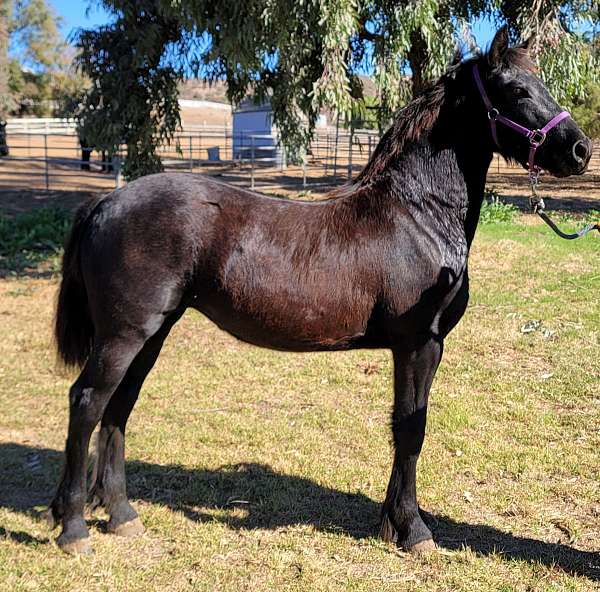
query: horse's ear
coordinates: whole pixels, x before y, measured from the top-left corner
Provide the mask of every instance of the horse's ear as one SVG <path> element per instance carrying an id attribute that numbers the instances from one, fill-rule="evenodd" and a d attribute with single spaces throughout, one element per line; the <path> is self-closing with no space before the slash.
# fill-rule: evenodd
<path id="1" fill-rule="evenodd" d="M 488 60 L 491 66 L 495 67 L 500 65 L 503 57 L 508 48 L 509 43 L 508 30 L 507 26 L 502 26 L 497 32 L 493 40 L 488 53 Z"/>
<path id="2" fill-rule="evenodd" d="M 530 35 L 527 39 L 520 43 L 517 47 L 524 50 L 528 52 L 533 46 L 534 42 L 534 35 Z"/>

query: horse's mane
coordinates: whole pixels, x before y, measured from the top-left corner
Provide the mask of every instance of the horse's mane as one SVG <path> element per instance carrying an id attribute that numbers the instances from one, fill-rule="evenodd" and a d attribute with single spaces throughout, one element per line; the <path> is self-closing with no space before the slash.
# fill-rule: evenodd
<path id="1" fill-rule="evenodd" d="M 397 161 L 407 144 L 418 141 L 423 134 L 432 128 L 438 117 L 446 96 L 444 80 L 440 79 L 397 113 L 393 123 L 381 139 L 370 160 L 356 179 L 360 182 L 367 182 L 377 177 L 387 169 L 393 162 Z"/>
<path id="2" fill-rule="evenodd" d="M 331 192 L 330 196 L 339 196 L 354 192 L 358 186 L 363 186 L 380 177 L 382 173 L 401 157 L 406 146 L 419 140 L 423 134 L 431 130 L 438 118 L 447 96 L 447 78 L 459 68 L 473 60 L 453 65 L 438 81 L 428 88 L 397 113 L 391 126 L 382 137 L 368 163 L 351 185 L 345 185 Z M 526 48 L 522 47 L 516 47 L 508 49 L 502 58 L 502 67 L 514 67 L 535 73 L 537 69 Z M 474 57 L 487 62 L 489 57 L 489 53 Z"/>

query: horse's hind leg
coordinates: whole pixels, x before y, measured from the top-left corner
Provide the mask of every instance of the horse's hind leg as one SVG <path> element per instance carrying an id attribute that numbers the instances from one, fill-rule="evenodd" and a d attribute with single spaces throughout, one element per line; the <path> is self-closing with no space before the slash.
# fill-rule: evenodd
<path id="1" fill-rule="evenodd" d="M 164 342 L 172 327 L 181 317 L 183 309 L 169 316 L 158 331 L 148 340 L 131 365 L 119 386 L 110 399 L 101 421 L 101 426 L 98 438 L 97 455 L 94 467 L 90 497 L 92 507 L 103 506 L 110 516 L 108 531 L 123 536 L 132 536 L 143 532 L 143 527 L 136 512 L 128 502 L 126 491 L 125 464 L 124 453 L 126 423 L 136 401 L 144 380 L 154 365 Z"/>
<path id="2" fill-rule="evenodd" d="M 90 553 L 89 534 L 83 516 L 84 506 L 86 499 L 86 474 L 89 440 L 94 429 L 104 413 L 107 403 L 121 381 L 130 365 L 141 349 L 145 340 L 136 332 L 120 336 L 97 340 L 81 374 L 71 388 L 69 394 L 70 405 L 68 434 L 66 446 L 66 461 L 63 476 L 56 495 L 51 505 L 52 518 L 56 521 L 62 521 L 62 532 L 56 542 L 65 551 L 73 553 Z"/>

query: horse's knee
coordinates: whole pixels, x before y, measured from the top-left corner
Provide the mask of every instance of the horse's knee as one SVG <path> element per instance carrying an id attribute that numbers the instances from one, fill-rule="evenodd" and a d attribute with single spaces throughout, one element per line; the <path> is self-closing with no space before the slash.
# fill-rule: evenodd
<path id="1" fill-rule="evenodd" d="M 83 388 L 78 383 L 74 383 L 71 387 L 69 391 L 69 401 L 72 408 L 82 408 L 88 405 L 90 401 L 93 390 L 91 387 Z"/>
<path id="2" fill-rule="evenodd" d="M 76 384 L 71 387 L 69 394 L 70 407 L 73 424 L 88 431 L 92 431 L 100 419 L 106 403 L 105 397 L 93 387 L 82 387 Z"/>

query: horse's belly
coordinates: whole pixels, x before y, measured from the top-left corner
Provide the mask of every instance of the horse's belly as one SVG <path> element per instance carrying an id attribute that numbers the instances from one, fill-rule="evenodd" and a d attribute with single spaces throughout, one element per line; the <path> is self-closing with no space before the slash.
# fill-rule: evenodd
<path id="1" fill-rule="evenodd" d="M 371 309 L 366 303 L 350 302 L 343 300 L 335 302 L 325 298 L 321 303 L 280 298 L 245 300 L 237 303 L 230 295 L 221 293 L 205 299 L 195 307 L 209 318 L 222 329 L 245 342 L 260 346 L 285 351 L 311 351 L 345 349 L 351 348 L 363 339 L 367 330 Z"/>

